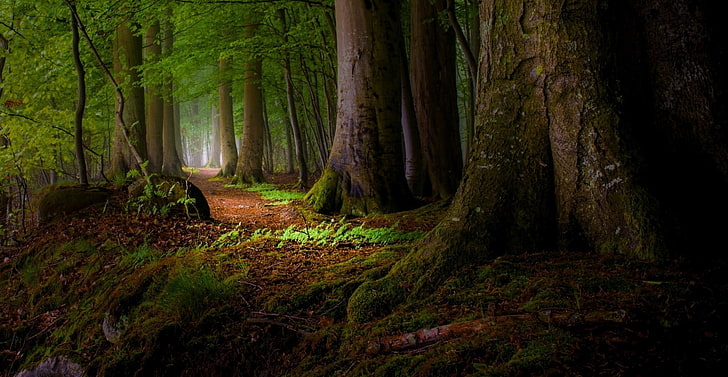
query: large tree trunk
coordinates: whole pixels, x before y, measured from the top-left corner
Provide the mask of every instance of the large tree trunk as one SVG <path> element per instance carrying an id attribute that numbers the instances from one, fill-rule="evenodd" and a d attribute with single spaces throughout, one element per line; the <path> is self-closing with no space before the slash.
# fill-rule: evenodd
<path id="1" fill-rule="evenodd" d="M 175 109 L 173 76 L 169 75 L 166 79 L 163 112 L 163 150 L 162 173 L 171 176 L 182 176 L 182 165 L 177 148 L 178 142 L 177 143 L 178 135 L 176 131 L 176 121 L 177 113 Z M 167 8 L 167 19 L 163 22 L 162 29 L 163 38 L 162 45 L 162 51 L 165 56 L 171 55 L 174 41 L 173 32 L 173 27 L 169 19 L 171 16 L 171 8 Z"/>
<path id="2" fill-rule="evenodd" d="M 455 193 L 462 174 L 462 156 L 459 132 L 459 122 L 457 102 L 455 37 L 451 27 L 445 28 L 437 14 L 446 8 L 446 0 L 413 0 L 412 5 L 412 29 L 411 60 L 412 94 L 414 100 L 423 152 L 433 195 L 439 198 L 450 198 Z"/>
<path id="3" fill-rule="evenodd" d="M 220 58 L 219 63 L 219 73 L 220 77 L 219 90 L 219 121 L 221 149 L 221 168 L 218 174 L 219 177 L 231 177 L 235 174 L 235 170 L 237 165 L 237 149 L 233 117 L 232 88 L 230 62 L 224 58 Z"/>
<path id="4" fill-rule="evenodd" d="M 160 88 L 154 84 L 147 87 L 147 116 L 146 120 L 147 132 L 146 137 L 148 157 L 148 170 L 153 173 L 157 173 L 161 172 L 163 157 L 163 117 L 164 102 L 160 92 Z M 151 63 L 156 62 L 160 59 L 162 51 L 159 35 L 160 33 L 160 27 L 159 22 L 154 20 L 148 29 L 145 36 L 146 55 L 147 61 Z"/>
<path id="5" fill-rule="evenodd" d="M 262 169 L 265 125 L 264 120 L 263 94 L 261 86 L 262 74 L 262 59 L 257 56 L 245 63 L 244 112 L 243 137 L 235 175 L 233 183 L 257 183 L 264 182 L 265 178 Z M 256 24 L 249 24 L 246 28 L 247 37 L 251 37 L 255 34 Z"/>
<path id="6" fill-rule="evenodd" d="M 147 159 L 144 95 L 144 90 L 139 84 L 140 77 L 138 69 L 142 64 L 142 38 L 133 34 L 128 22 L 123 22 L 117 27 L 114 51 L 114 70 L 117 76 L 117 82 L 121 87 L 125 95 L 123 103 L 123 124 L 117 123 L 115 129 L 114 144 L 111 159 L 111 175 L 124 177 L 129 170 L 137 168 L 137 161 L 129 145 L 130 143 L 143 161 Z M 123 130 L 125 124 L 127 129 Z"/>
<path id="7" fill-rule="evenodd" d="M 661 181 L 645 175 L 643 161 L 674 160 L 669 155 L 683 149 L 703 151 L 703 159 L 683 155 L 702 169 L 698 175 L 673 172 L 673 181 L 696 175 L 718 187 L 703 188 L 699 202 L 712 202 L 724 211 L 728 186 L 721 170 L 727 146 L 716 147 L 712 138 L 725 139 L 726 131 L 710 125 L 726 121 L 713 94 L 726 94 L 710 79 L 713 72 L 706 56 L 711 43 L 685 43 L 683 30 L 700 30 L 708 25 L 695 16 L 707 13 L 697 3 L 685 0 L 673 9 L 660 0 L 634 1 L 639 7 L 621 4 L 608 5 L 596 0 L 585 0 L 567 3 L 550 0 L 530 1 L 499 0 L 481 3 L 481 18 L 484 27 L 479 73 L 477 134 L 463 181 L 444 220 L 383 279 L 363 284 L 351 298 L 348 309 L 352 320 L 359 321 L 385 314 L 409 295 L 424 295 L 465 265 L 484 262 L 505 253 L 556 249 L 556 245 L 649 259 L 670 256 L 673 235 L 681 233 L 689 240 L 694 229 L 674 225 L 675 210 L 684 207 L 677 198 L 662 194 L 674 188 L 657 187 Z M 674 110 L 681 119 L 662 132 L 657 125 L 648 134 L 686 132 L 692 137 L 675 139 L 675 152 L 656 147 L 640 128 L 663 121 L 663 111 Z M 662 13 L 671 8 L 670 17 L 653 17 Z M 657 105 L 653 113 L 647 106 L 652 99 Z M 646 37 L 659 28 L 663 32 Z M 654 77 L 643 74 L 653 69 Z M 678 109 L 699 110 L 687 113 Z"/>
<path id="8" fill-rule="evenodd" d="M 401 101 L 399 48 L 396 35 L 401 32 L 399 25 L 399 4 L 391 4 L 386 1 L 338 0 L 336 4 L 337 40 L 339 62 L 338 71 L 339 92 L 338 101 L 337 128 L 331 153 L 324 174 L 307 195 L 308 202 L 319 212 L 339 211 L 346 214 L 363 215 L 371 213 L 392 212 L 407 208 L 413 203 L 404 176 L 401 142 Z"/>

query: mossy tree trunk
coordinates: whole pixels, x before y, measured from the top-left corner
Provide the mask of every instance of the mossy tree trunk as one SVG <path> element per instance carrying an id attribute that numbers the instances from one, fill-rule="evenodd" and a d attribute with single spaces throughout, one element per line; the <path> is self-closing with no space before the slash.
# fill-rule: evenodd
<path id="1" fill-rule="evenodd" d="M 364 321 L 373 316 L 382 315 L 409 296 L 425 295 L 465 265 L 484 262 L 506 253 L 552 250 L 558 247 L 616 253 L 648 260 L 670 256 L 673 234 L 687 229 L 673 226 L 674 208 L 681 206 L 660 193 L 650 176 L 644 176 L 644 161 L 663 159 L 667 151 L 654 147 L 640 128 L 661 118 L 646 114 L 650 100 L 676 94 L 674 83 L 705 82 L 704 70 L 683 70 L 684 66 L 660 64 L 660 80 L 641 74 L 645 68 L 656 67 L 648 46 L 639 46 L 640 34 L 655 21 L 649 19 L 662 11 L 661 0 L 648 1 L 650 11 L 636 12 L 645 2 L 609 5 L 593 0 L 564 3 L 551 0 L 527 1 L 499 0 L 481 3 L 480 13 L 484 28 L 479 73 L 476 137 L 461 185 L 444 220 L 383 279 L 362 284 L 349 301 L 349 315 L 353 321 Z M 712 172 L 700 176 L 722 188 L 722 196 L 712 188 L 704 190 L 721 208 L 725 208 L 726 178 L 719 173 L 726 147 L 725 143 L 714 155 Z M 693 84 L 694 96 L 670 97 L 681 106 L 705 108 L 699 104 L 722 88 Z M 705 125 L 705 116 L 687 115 L 685 132 L 696 134 L 701 141 L 707 134 L 694 125 Z M 702 53 L 708 44 L 687 44 L 679 38 L 672 39 L 671 47 L 683 52 Z M 661 30 L 677 30 L 687 17 L 661 18 Z M 685 1 L 678 8 L 694 15 L 706 11 L 693 2 Z M 717 137 L 725 137 L 725 131 L 707 127 Z M 642 88 L 638 95 L 623 91 Z M 717 111 L 717 101 L 706 107 Z M 720 118 L 711 117 L 709 122 L 719 123 Z M 688 139 L 680 147 L 694 145 Z"/>
<path id="2" fill-rule="evenodd" d="M 131 149 L 133 147 L 142 160 L 147 160 L 144 91 L 140 84 L 139 69 L 143 62 L 142 53 L 142 38 L 132 32 L 129 21 L 123 21 L 116 29 L 115 40 L 113 52 L 113 67 L 119 84 L 125 96 L 123 103 L 123 124 L 117 121 L 115 128 L 114 143 L 111 158 L 111 175 L 124 177 L 129 170 L 137 168 L 138 163 Z M 123 130 L 124 124 L 129 129 Z M 124 135 L 125 130 L 129 140 Z"/>
<path id="3" fill-rule="evenodd" d="M 338 72 L 338 100 L 337 127 L 332 149 L 323 175 L 307 195 L 307 201 L 319 212 L 339 211 L 346 214 L 361 215 L 372 213 L 393 212 L 407 208 L 411 203 L 411 196 L 404 177 L 404 167 L 402 159 L 400 61 L 397 33 L 401 33 L 399 22 L 399 4 L 391 4 L 387 1 L 339 0 L 336 5 Z"/>
<path id="4" fill-rule="evenodd" d="M 266 181 L 262 170 L 265 138 L 265 126 L 262 84 L 262 57 L 252 57 L 245 63 L 244 108 L 243 136 L 234 179 L 233 183 L 259 183 Z M 257 26 L 252 20 L 246 27 L 246 36 L 250 38 L 254 37 Z"/>
<path id="5" fill-rule="evenodd" d="M 422 148 L 433 196 L 439 198 L 449 198 L 453 196 L 461 179 L 463 163 L 460 140 L 456 80 L 456 52 L 455 35 L 452 27 L 445 27 L 438 14 L 445 10 L 447 5 L 445 0 L 413 0 L 411 4 L 411 63 L 412 93 L 415 106 Z"/>

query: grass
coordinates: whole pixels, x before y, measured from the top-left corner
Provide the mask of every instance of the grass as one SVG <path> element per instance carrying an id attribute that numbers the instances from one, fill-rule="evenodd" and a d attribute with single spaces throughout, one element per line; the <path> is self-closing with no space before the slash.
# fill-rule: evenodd
<path id="1" fill-rule="evenodd" d="M 295 200 L 301 200 L 305 195 L 305 193 L 289 190 L 279 189 L 278 186 L 270 183 L 259 183 L 257 184 L 251 184 L 225 185 L 225 187 L 240 188 L 246 191 L 259 193 L 263 199 L 273 201 L 267 205 L 285 205 Z"/>

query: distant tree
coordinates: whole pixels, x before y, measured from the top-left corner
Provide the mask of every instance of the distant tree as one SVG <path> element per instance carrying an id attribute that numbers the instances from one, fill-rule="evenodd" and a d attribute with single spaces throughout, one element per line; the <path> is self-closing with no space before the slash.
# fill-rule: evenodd
<path id="1" fill-rule="evenodd" d="M 219 113 L 217 106 L 213 104 L 210 110 L 211 114 L 210 115 L 211 139 L 208 160 L 204 167 L 211 168 L 220 168 L 221 146 L 220 128 Z"/>
<path id="2" fill-rule="evenodd" d="M 339 0 L 335 3 L 337 31 L 338 81 L 338 102 L 337 125 L 333 146 L 323 175 L 307 194 L 306 199 L 316 211 L 323 212 L 339 211 L 346 214 L 363 215 L 373 213 L 392 212 L 408 208 L 412 205 L 412 198 L 404 177 L 401 128 L 400 47 L 397 36 L 401 31 L 399 22 L 399 4 L 393 4 L 387 1 Z"/>
<path id="3" fill-rule="evenodd" d="M 217 175 L 221 177 L 232 177 L 235 173 L 237 162 L 237 147 L 235 139 L 235 132 L 233 118 L 233 111 L 232 94 L 231 69 L 229 59 L 220 57 L 219 62 L 219 71 L 220 79 L 218 93 L 219 91 L 219 120 L 221 147 L 221 169 Z"/>

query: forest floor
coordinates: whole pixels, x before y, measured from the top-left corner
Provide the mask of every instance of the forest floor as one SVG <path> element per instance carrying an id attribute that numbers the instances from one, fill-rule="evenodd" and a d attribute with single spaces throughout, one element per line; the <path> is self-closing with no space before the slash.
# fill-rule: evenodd
<path id="1" fill-rule="evenodd" d="M 693 264 L 678 260 L 652 263 L 589 253 L 565 252 L 506 256 L 456 272 L 437 291 L 426 297 L 413 297 L 386 316 L 359 325 L 348 320 L 348 299 L 362 283 L 381 278 L 439 222 L 448 205 L 439 201 L 409 212 L 359 218 L 314 214 L 301 202 L 303 192 L 294 188 L 295 175 L 277 174 L 267 176 L 269 184 L 237 188 L 215 177 L 215 169 L 196 169 L 189 180 L 204 192 L 213 220 L 190 219 L 180 213 L 164 216 L 135 211 L 124 191 L 117 191 L 109 201 L 32 230 L 20 244 L 0 249 L 0 376 L 11 376 L 53 356 L 64 356 L 94 376 L 678 376 L 722 376 L 728 363 L 728 335 L 725 324 L 728 311 L 728 271 L 723 263 Z"/>

